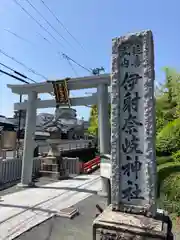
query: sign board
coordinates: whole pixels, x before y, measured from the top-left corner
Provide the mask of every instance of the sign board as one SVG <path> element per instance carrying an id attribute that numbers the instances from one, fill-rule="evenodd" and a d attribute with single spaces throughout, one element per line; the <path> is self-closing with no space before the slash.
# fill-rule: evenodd
<path id="1" fill-rule="evenodd" d="M 15 131 L 2 131 L 1 140 L 1 148 L 5 150 L 15 150 L 16 148 L 16 143 L 17 135 Z"/>
<path id="2" fill-rule="evenodd" d="M 142 211 L 155 212 L 156 180 L 155 145 L 155 127 L 154 98 L 154 60 L 153 39 L 151 31 L 146 31 L 135 34 L 131 34 L 123 37 L 117 38 L 113 40 L 112 55 L 112 80 L 111 85 L 112 89 L 111 102 L 112 110 L 111 114 L 112 142 L 111 148 L 112 156 L 112 199 L 113 209 L 119 210 L 123 210 L 127 208 L 142 212 Z"/>
<path id="3" fill-rule="evenodd" d="M 69 92 L 67 86 L 66 80 L 62 81 L 64 82 L 60 81 L 62 82 L 57 81 L 53 82 L 53 88 L 55 96 L 56 102 L 56 103 L 65 104 L 69 104 Z"/>

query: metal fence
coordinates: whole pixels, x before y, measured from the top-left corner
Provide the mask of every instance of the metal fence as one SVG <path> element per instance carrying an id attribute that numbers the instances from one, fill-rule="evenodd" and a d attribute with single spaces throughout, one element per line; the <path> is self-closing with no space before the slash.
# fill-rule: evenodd
<path id="1" fill-rule="evenodd" d="M 90 141 L 85 140 L 83 141 L 70 141 L 66 143 L 62 143 L 58 145 L 58 147 L 59 151 L 63 152 L 64 151 L 69 151 L 77 149 L 82 149 L 87 148 L 94 147 L 94 145 L 92 142 L 91 145 L 89 145 Z M 39 142 L 38 143 L 39 148 L 39 152 L 40 154 L 44 153 L 48 153 L 50 149 L 50 146 L 45 143 Z"/>
<path id="2" fill-rule="evenodd" d="M 61 143 L 57 144 L 60 152 L 67 151 L 71 151 L 77 149 L 82 149 L 87 148 L 94 147 L 94 143 L 92 141 L 88 140 L 63 140 Z M 12 151 L 4 150 L 0 149 L 0 158 L 6 159 L 10 159 L 17 158 L 17 152 L 16 150 Z M 46 144 L 48 143 L 44 141 L 38 141 L 36 142 L 39 148 L 39 155 L 47 154 L 49 152 L 50 148 L 50 144 Z M 20 147 L 19 152 L 19 156 L 21 156 L 22 158 L 23 152 L 23 143 L 22 141 Z"/>
<path id="3" fill-rule="evenodd" d="M 20 180 L 21 176 L 22 164 L 22 160 L 17 158 L 9 159 L 4 159 L 0 158 L 0 189 L 6 188 L 7 186 L 11 186 L 13 185 Z M 75 175 L 79 174 L 79 158 L 69 158 L 65 157 L 64 159 L 63 157 L 64 163 L 64 167 L 65 165 L 68 174 L 71 175 Z M 37 158 L 34 158 L 33 165 L 33 175 L 36 176 L 39 174 L 41 166 L 41 157 Z"/>
<path id="4" fill-rule="evenodd" d="M 80 172 L 79 158 L 70 158 L 64 157 L 63 160 L 65 169 L 66 169 L 69 175 L 73 174 L 71 175 L 79 174 Z"/>
<path id="5" fill-rule="evenodd" d="M 21 176 L 22 164 L 22 160 L 17 158 L 13 158 L 15 159 L 1 159 L 0 162 L 0 190 L 8 185 L 12 185 L 16 182 L 20 180 Z M 41 162 L 40 158 L 35 158 L 33 162 L 33 175 L 39 174 L 38 173 L 40 169 L 40 166 Z"/>
<path id="6" fill-rule="evenodd" d="M 7 186 L 11 186 L 15 184 L 19 181 L 21 177 L 22 163 L 22 156 L 20 153 L 21 157 L 17 159 L 16 151 L 1 151 L 0 158 L 0 189 L 6 188 Z M 76 149 L 88 148 L 93 146 L 93 143 L 90 147 L 88 144 L 90 141 L 85 140 L 79 141 L 67 141 L 67 143 L 64 143 L 59 146 L 59 151 L 64 151 Z M 65 158 L 67 157 L 63 158 L 64 162 L 64 165 L 66 169 L 68 174 L 71 175 L 79 174 L 80 170 L 79 159 L 77 158 Z M 39 158 L 34 158 L 33 165 L 33 176 L 38 176 L 36 175 L 40 172 L 41 164 L 41 157 L 37 157 Z M 44 153 L 49 151 L 49 147 L 46 142 L 45 146 L 43 141 L 39 145 L 40 149 L 39 153 Z"/>

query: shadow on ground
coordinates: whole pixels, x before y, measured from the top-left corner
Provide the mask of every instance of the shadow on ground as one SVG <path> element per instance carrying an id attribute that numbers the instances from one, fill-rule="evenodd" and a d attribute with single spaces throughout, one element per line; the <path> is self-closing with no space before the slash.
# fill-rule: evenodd
<path id="1" fill-rule="evenodd" d="M 92 223 L 97 213 L 96 204 L 98 204 L 103 208 L 105 208 L 106 202 L 106 200 L 97 195 L 93 195 L 75 205 L 75 207 L 77 207 L 79 211 L 79 216 L 78 216 L 71 220 L 66 218 L 58 217 L 54 217 L 28 231 L 17 238 L 15 239 L 20 240 L 30 240 L 34 239 L 43 240 L 84 240 L 92 240 Z"/>

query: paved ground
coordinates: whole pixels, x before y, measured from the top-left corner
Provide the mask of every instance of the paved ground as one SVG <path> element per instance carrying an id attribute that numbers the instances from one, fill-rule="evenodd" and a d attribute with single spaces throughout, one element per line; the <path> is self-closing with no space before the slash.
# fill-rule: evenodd
<path id="1" fill-rule="evenodd" d="M 44 240 L 92 240 L 92 223 L 95 218 L 95 216 L 98 212 L 96 208 L 96 204 L 98 204 L 103 208 L 105 208 L 107 203 L 106 204 L 106 199 L 101 197 L 97 195 L 93 195 L 75 205 L 79 210 L 80 214 L 80 215 L 76 217 L 72 220 L 66 218 L 56 217 L 48 220 L 40 225 L 35 227 L 29 231 L 16 238 L 18 240 L 31 240 L 33 239 Z M 180 238 L 180 232 L 178 232 L 178 229 L 174 229 L 174 240 L 179 240 Z"/>
<path id="2" fill-rule="evenodd" d="M 9 240 L 13 239 L 26 231 L 56 215 L 61 209 L 76 205 L 76 204 L 94 194 L 97 194 L 101 187 L 100 184 L 100 180 L 99 175 L 93 174 L 91 175 L 82 175 L 75 178 L 62 181 L 53 182 L 46 184 L 41 182 L 36 188 L 32 188 L 20 191 L 17 191 L 16 187 L 12 188 L 8 192 L 8 190 L 3 191 L 5 195 L 2 197 L 2 201 L 0 203 L 0 240 Z"/>
<path id="3" fill-rule="evenodd" d="M 92 240 L 92 223 L 95 218 L 97 212 L 96 207 L 97 202 L 100 206 L 104 208 L 106 205 L 106 203 L 105 199 L 96 195 L 94 195 L 82 201 L 75 205 L 79 208 L 80 215 L 71 220 L 66 218 L 59 217 L 55 217 L 46 221 L 38 226 L 35 227 L 29 231 L 16 238 L 18 240 L 33 240 L 31 239 L 38 240 Z"/>
<path id="4" fill-rule="evenodd" d="M 8 194 L 11 194 L 17 192 L 23 191 L 25 189 L 18 187 L 18 186 L 16 183 L 15 185 L 5 189 L 1 190 L 0 191 L 0 196 L 4 196 Z M 38 187 L 48 184 L 55 182 L 59 181 L 58 180 L 54 180 L 49 178 L 43 177 L 41 179 L 40 177 L 37 181 L 36 183 L 35 181 L 35 185 Z"/>
<path id="5" fill-rule="evenodd" d="M 104 209 L 106 205 L 106 199 L 103 198 L 97 195 L 97 193 L 92 191 L 92 195 L 85 199 L 73 205 L 79 209 L 80 215 L 71 220 L 66 218 L 58 217 L 53 217 L 34 227 L 22 234 L 15 239 L 20 240 L 58 240 L 88 240 L 92 239 L 92 223 L 95 217 L 98 212 L 96 208 L 96 204 L 99 204 Z M 18 191 L 16 187 L 9 188 L 11 189 L 0 191 L 1 195 L 4 195 Z M 36 184 L 40 187 L 46 184 L 50 184 L 49 179 L 44 178 L 40 180 L 41 181 Z M 175 235 L 173 240 L 180 240 L 180 229 L 175 228 L 174 231 Z M 0 239 L 7 240 L 11 238 L 0 238 Z M 98 171 L 92 175 L 99 175 Z M 51 183 L 55 183 L 53 180 Z M 1 212 L 0 215 L 1 218 Z M 88 179 L 88 174 L 87 177 Z"/>

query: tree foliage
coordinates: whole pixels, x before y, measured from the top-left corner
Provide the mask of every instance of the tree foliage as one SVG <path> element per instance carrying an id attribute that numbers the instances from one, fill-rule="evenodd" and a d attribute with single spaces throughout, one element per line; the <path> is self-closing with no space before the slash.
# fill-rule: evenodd
<path id="1" fill-rule="evenodd" d="M 157 151 L 163 153 L 167 153 L 171 154 L 176 151 L 179 150 L 180 146 L 180 119 L 179 121 L 180 113 L 180 74 L 178 73 L 174 70 L 169 68 L 164 68 L 166 78 L 165 79 L 164 83 L 159 87 L 157 92 L 156 93 L 156 126 L 157 142 L 156 147 L 157 145 Z"/>
<path id="2" fill-rule="evenodd" d="M 177 90 L 180 86 L 179 81 L 177 76 L 180 76 L 180 75 L 173 70 L 168 68 L 164 68 L 166 77 L 164 82 L 156 91 L 156 124 L 157 134 L 171 121 L 172 121 L 178 117 L 180 112 L 178 111 L 180 104 L 179 98 L 179 94 Z"/>
<path id="3" fill-rule="evenodd" d="M 88 129 L 88 132 L 93 135 L 97 136 L 98 134 L 98 112 L 97 105 L 93 105 L 91 108 L 89 122 L 90 125 Z"/>
<path id="4" fill-rule="evenodd" d="M 156 131 L 157 140 L 156 142 L 157 154 L 159 154 L 164 157 L 158 158 L 157 157 L 158 169 L 158 194 L 160 194 L 159 203 L 159 207 L 160 207 L 176 215 L 180 215 L 180 207 L 179 203 L 180 197 L 180 179 L 179 175 L 180 169 L 180 74 L 174 70 L 169 68 L 164 68 L 166 78 L 164 82 L 156 91 Z M 162 155 L 168 155 L 172 155 L 169 157 L 165 157 Z"/>
<path id="5" fill-rule="evenodd" d="M 95 136 L 99 135 L 98 134 L 98 110 L 97 105 L 93 105 L 91 108 L 89 121 L 90 125 L 90 127 L 88 129 L 89 134 L 91 134 Z M 110 103 L 108 107 L 109 118 L 110 120 L 111 107 Z"/>
<path id="6" fill-rule="evenodd" d="M 157 136 L 157 144 L 156 142 L 157 151 L 160 152 L 164 153 L 171 154 L 174 152 L 178 151 L 180 148 L 180 119 L 177 119 L 173 121 L 168 123 L 161 131 Z"/>

